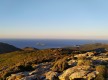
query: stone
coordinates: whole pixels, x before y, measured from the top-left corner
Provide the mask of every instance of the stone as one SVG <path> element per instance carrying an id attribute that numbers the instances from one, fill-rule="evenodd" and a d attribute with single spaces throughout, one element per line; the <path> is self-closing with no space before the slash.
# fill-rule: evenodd
<path id="1" fill-rule="evenodd" d="M 28 72 L 22 72 L 15 74 L 11 74 L 11 76 L 7 77 L 7 80 L 19 80 L 24 77 L 29 75 Z"/>
<path id="2" fill-rule="evenodd" d="M 88 80 L 91 80 L 96 77 L 97 72 L 95 71 L 92 72 L 88 74 L 87 75 Z"/>
<path id="3" fill-rule="evenodd" d="M 68 60 L 68 65 L 72 66 L 76 66 L 77 64 L 76 60 L 70 60 L 69 62 Z"/>
<path id="4" fill-rule="evenodd" d="M 90 57 L 95 55 L 95 53 L 91 52 L 87 52 L 86 54 Z"/>
<path id="5" fill-rule="evenodd" d="M 72 73 L 69 77 L 70 80 L 79 79 L 83 79 L 86 74 L 87 76 L 88 71 L 84 71 L 82 70 L 80 71 L 79 71 Z"/>
<path id="6" fill-rule="evenodd" d="M 38 73 L 40 71 L 37 69 L 28 73 L 30 74 L 28 75 L 32 75 Z"/>
<path id="7" fill-rule="evenodd" d="M 36 76 L 38 75 L 29 75 L 31 76 L 27 76 L 20 79 L 21 80 L 38 80 L 40 79 Z"/>
<path id="8" fill-rule="evenodd" d="M 60 80 L 69 80 L 69 76 L 73 73 L 74 73 L 74 72 L 73 68 L 68 68 L 70 69 L 65 70 L 59 77 Z"/>
<path id="9" fill-rule="evenodd" d="M 57 80 L 58 74 L 57 72 L 50 71 L 45 74 L 46 78 L 46 80 Z"/>
<path id="10" fill-rule="evenodd" d="M 79 55 L 77 55 L 73 56 L 78 58 L 79 57 L 86 57 L 88 55 L 86 54 L 77 54 Z"/>

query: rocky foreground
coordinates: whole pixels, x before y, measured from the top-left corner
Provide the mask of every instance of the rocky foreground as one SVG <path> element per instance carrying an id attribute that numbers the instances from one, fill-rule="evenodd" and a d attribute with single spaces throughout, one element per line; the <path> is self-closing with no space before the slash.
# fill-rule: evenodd
<path id="1" fill-rule="evenodd" d="M 4 43 L 0 43 L 0 80 L 108 80 L 108 44 L 102 44 L 98 43 L 94 44 L 88 44 L 74 47 L 62 48 L 58 48 L 46 49 L 40 50 L 36 48 L 27 47 L 22 49 L 17 48 L 11 45 Z"/>
<path id="2" fill-rule="evenodd" d="M 28 71 L 24 71 L 13 74 L 12 74 L 5 79 L 8 80 L 108 80 L 108 52 L 103 53 L 89 52 L 85 52 L 87 53 L 76 54 L 72 54 L 65 56 L 61 59 L 59 59 L 54 62 L 45 62 L 37 64 L 32 65 L 32 66 L 34 69 L 35 70 Z"/>

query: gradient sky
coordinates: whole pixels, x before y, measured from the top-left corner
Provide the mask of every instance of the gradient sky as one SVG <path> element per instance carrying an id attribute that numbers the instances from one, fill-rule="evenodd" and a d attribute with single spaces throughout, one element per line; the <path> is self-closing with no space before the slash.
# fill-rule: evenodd
<path id="1" fill-rule="evenodd" d="M 108 39 L 108 0 L 0 0 L 0 38 L 32 38 L 36 39 L 39 38 L 58 39 Z"/>

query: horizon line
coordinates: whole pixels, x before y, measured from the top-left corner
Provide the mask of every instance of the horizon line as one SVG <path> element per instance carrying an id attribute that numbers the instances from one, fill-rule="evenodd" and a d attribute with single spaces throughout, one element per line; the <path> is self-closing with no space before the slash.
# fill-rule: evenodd
<path id="1" fill-rule="evenodd" d="M 39 40 L 108 40 L 108 39 L 100 39 L 96 38 L 98 39 L 94 38 L 96 39 L 92 38 L 89 39 L 85 38 L 0 38 L 1 40 L 5 39 L 3 40 L 13 40 L 11 39 L 16 40 L 34 40 L 38 39 Z"/>

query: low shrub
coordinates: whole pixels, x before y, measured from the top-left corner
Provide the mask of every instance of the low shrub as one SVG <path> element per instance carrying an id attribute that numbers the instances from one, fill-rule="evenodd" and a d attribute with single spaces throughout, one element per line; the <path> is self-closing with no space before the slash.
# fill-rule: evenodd
<path id="1" fill-rule="evenodd" d="M 84 61 L 85 60 L 78 60 L 77 65 L 79 66 L 83 65 Z"/>
<path id="2" fill-rule="evenodd" d="M 83 65 L 88 66 L 92 65 L 92 61 L 90 60 L 78 60 L 77 66 L 78 65 L 79 66 Z"/>
<path id="3" fill-rule="evenodd" d="M 66 57 L 62 59 L 60 59 L 57 61 L 55 63 L 52 68 L 52 71 L 61 72 L 65 70 L 67 68 L 68 68 L 67 58 Z"/>
<path id="4" fill-rule="evenodd" d="M 79 55 L 78 60 L 86 60 L 86 56 L 80 56 Z"/>
<path id="5" fill-rule="evenodd" d="M 85 65 L 89 66 L 92 65 L 92 61 L 90 60 L 85 60 L 84 66 Z"/>
<path id="6" fill-rule="evenodd" d="M 93 80 L 105 80 L 104 76 L 102 74 L 98 74 L 96 78 Z"/>
<path id="7" fill-rule="evenodd" d="M 105 77 L 106 77 L 107 71 L 107 70 L 106 66 L 102 65 L 98 65 L 97 67 L 96 65 L 96 71 L 100 73 L 99 74 L 104 76 Z"/>

